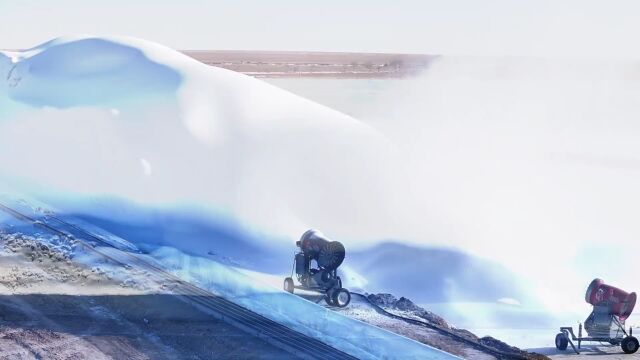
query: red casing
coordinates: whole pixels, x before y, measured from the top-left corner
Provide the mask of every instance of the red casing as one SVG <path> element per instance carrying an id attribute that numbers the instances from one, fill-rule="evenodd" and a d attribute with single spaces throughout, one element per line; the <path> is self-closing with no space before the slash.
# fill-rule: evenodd
<path id="1" fill-rule="evenodd" d="M 613 286 L 605 284 L 603 280 L 597 278 L 592 281 L 587 290 L 585 296 L 586 302 L 593 305 L 596 305 L 604 301 L 608 301 L 610 304 L 612 314 L 618 316 L 621 321 L 625 320 L 629 317 L 633 310 L 636 302 L 636 292 L 629 293 Z"/>

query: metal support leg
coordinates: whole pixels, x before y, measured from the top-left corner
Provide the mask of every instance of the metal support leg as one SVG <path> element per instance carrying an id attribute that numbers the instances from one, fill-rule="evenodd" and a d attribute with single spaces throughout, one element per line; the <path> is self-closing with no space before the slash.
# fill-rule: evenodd
<path id="1" fill-rule="evenodd" d="M 572 340 L 574 340 L 580 342 L 580 337 L 576 338 L 572 328 L 570 327 L 563 327 L 560 329 L 562 333 L 564 333 L 568 341 L 568 342 L 576 353 L 576 354 L 580 354 L 579 350 L 576 348 Z"/>
<path id="2" fill-rule="evenodd" d="M 581 345 L 582 331 L 582 327 L 583 329 L 582 323 L 579 324 L 578 345 L 578 349 L 581 349 Z"/>
<path id="3" fill-rule="evenodd" d="M 579 350 L 577 349 L 576 348 L 573 343 L 571 339 L 568 339 L 569 344 L 571 345 L 573 349 L 576 353 L 576 354 L 580 354 Z"/>

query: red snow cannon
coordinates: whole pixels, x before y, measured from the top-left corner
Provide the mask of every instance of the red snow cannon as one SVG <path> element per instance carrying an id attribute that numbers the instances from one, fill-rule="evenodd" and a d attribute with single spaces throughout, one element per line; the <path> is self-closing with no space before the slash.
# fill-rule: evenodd
<path id="1" fill-rule="evenodd" d="M 631 314 L 635 305 L 637 296 L 635 292 L 630 293 L 613 286 L 605 284 L 603 280 L 596 278 L 590 284 L 586 292 L 585 297 L 586 302 L 594 306 L 607 301 L 611 310 L 611 314 L 618 316 L 620 321 L 625 321 Z"/>
<path id="2" fill-rule="evenodd" d="M 561 327 L 555 339 L 555 345 L 558 350 L 566 350 L 569 344 L 579 355 L 582 342 L 593 342 L 608 343 L 614 346 L 619 345 L 625 354 L 634 354 L 640 347 L 640 341 L 633 334 L 633 330 L 630 326 L 627 331 L 625 327 L 625 321 L 631 314 L 636 304 L 636 292 L 629 293 L 613 286 L 605 284 L 603 280 L 596 278 L 588 286 L 585 296 L 585 301 L 593 306 L 593 310 L 584 323 L 579 325 L 577 337 L 572 327 Z M 588 336 L 583 336 L 583 328 L 586 332 Z M 577 341 L 577 348 L 573 343 Z"/>

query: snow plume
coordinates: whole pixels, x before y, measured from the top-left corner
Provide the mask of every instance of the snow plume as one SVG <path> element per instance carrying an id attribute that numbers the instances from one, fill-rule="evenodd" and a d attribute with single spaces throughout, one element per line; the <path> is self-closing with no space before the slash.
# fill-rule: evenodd
<path id="1" fill-rule="evenodd" d="M 18 55 L 16 80 L 0 101 L 19 110 L 0 118 L 0 167 L 4 180 L 37 192 L 115 197 L 149 205 L 197 203 L 226 213 L 249 227 L 289 240 L 312 226 L 355 246 L 393 238 L 413 243 L 452 247 L 494 260 L 527 279 L 540 297 L 559 311 L 562 304 L 580 303 L 583 289 L 595 275 L 633 291 L 637 284 L 615 267 L 639 251 L 635 238 L 640 230 L 634 215 L 640 213 L 640 195 L 635 177 L 640 157 L 638 114 L 640 107 L 640 76 L 634 63 L 579 64 L 535 59 L 501 59 L 441 58 L 417 81 L 408 81 L 386 108 L 376 109 L 375 129 L 345 115 L 252 78 L 201 64 L 167 48 L 138 40 L 117 38 L 77 38 L 56 40 Z M 525 306 L 528 299 L 516 299 Z"/>
<path id="2" fill-rule="evenodd" d="M 382 205 L 386 200 L 376 195 L 382 187 L 385 170 L 377 164 L 385 155 L 387 144 L 384 138 L 367 126 L 347 116 L 252 78 L 226 70 L 207 66 L 167 48 L 135 39 L 89 38 L 56 39 L 19 55 L 20 79 L 4 99 L 28 108 L 0 120 L 0 163 L 4 173 L 16 181 L 49 193 L 51 189 L 71 193 L 109 195 L 149 204 L 187 203 L 194 202 L 227 211 L 247 224 L 272 233 L 296 234 L 317 223 L 327 228 L 339 218 L 338 230 L 347 234 L 353 223 L 376 223 L 377 212 L 386 206 L 371 206 L 369 198 Z M 140 158 L 153 165 L 152 177 L 140 171 Z M 112 108 L 118 108 L 118 116 L 112 116 Z"/>
<path id="3" fill-rule="evenodd" d="M 501 263 L 528 280 L 524 282 L 549 308 L 560 311 L 583 305 L 582 294 L 593 277 L 601 277 L 630 291 L 640 289 L 628 267 L 632 266 L 640 248 L 640 227 L 636 217 L 640 210 L 640 192 L 637 183 L 640 167 L 640 122 L 640 68 L 637 63 L 620 61 L 600 62 L 513 58 L 452 58 L 442 57 L 417 80 L 410 80 L 389 92 L 387 99 L 368 119 L 401 148 L 411 173 L 404 188 L 411 201 L 405 204 L 405 214 L 420 214 L 421 223 L 404 223 L 399 233 L 412 229 L 408 237 L 442 242 Z"/>

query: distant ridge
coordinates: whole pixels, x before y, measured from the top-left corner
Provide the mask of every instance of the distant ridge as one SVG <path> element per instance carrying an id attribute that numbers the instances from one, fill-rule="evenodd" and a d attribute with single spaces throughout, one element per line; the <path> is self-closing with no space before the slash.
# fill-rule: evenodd
<path id="1" fill-rule="evenodd" d="M 363 53 L 339 52 L 311 52 L 275 51 L 220 50 L 184 50 L 180 52 L 208 65 L 220 67 L 258 77 L 317 77 L 340 78 L 392 78 L 414 76 L 426 68 L 437 56 L 433 55 L 413 54 Z"/>
<path id="2" fill-rule="evenodd" d="M 398 78 L 414 76 L 425 70 L 438 55 L 416 54 L 337 52 L 301 51 L 265 51 L 243 50 L 178 50 L 182 53 L 208 65 L 219 67 L 257 77 L 313 77 L 336 78 Z M 13 49 L 0 49 L 7 52 L 20 52 L 25 50 Z"/>

